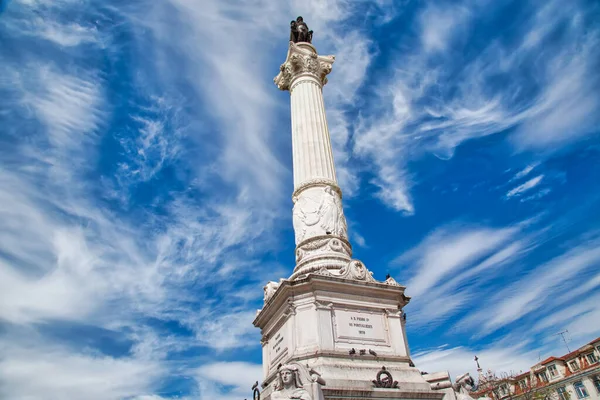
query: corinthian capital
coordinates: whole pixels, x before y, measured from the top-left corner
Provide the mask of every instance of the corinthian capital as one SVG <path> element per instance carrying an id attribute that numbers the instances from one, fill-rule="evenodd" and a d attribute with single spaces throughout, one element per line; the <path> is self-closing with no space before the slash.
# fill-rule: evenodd
<path id="1" fill-rule="evenodd" d="M 326 76 L 330 73 L 336 57 L 332 55 L 326 56 L 320 56 L 316 53 L 316 49 L 309 43 L 298 43 L 290 42 L 290 45 L 287 56 L 286 61 L 281 65 L 279 74 L 273 80 L 280 90 L 290 90 L 292 84 L 295 79 L 302 76 L 313 76 L 322 86 L 328 82 Z"/>

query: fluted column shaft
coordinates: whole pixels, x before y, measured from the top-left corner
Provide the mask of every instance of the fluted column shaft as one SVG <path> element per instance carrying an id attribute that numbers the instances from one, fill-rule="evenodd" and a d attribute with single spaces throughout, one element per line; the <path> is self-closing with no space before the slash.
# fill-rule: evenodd
<path id="1" fill-rule="evenodd" d="M 291 103 L 294 190 L 293 197 L 293 218 L 296 246 L 296 267 L 290 280 L 321 269 L 334 270 L 341 270 L 347 266 L 351 258 L 352 252 L 348 240 L 346 220 L 343 212 L 341 191 L 337 183 L 330 136 L 327 123 L 322 92 L 323 85 L 327 82 L 326 75 L 330 72 L 335 58 L 331 56 L 319 56 L 311 43 L 291 43 L 287 57 L 274 81 L 280 89 L 290 91 Z"/>
<path id="2" fill-rule="evenodd" d="M 302 76 L 295 80 L 290 88 L 291 98 L 292 139 L 293 153 L 294 188 L 296 190 L 304 184 L 318 180 L 326 180 L 337 183 L 330 137 L 326 119 L 321 83 L 313 77 Z"/>

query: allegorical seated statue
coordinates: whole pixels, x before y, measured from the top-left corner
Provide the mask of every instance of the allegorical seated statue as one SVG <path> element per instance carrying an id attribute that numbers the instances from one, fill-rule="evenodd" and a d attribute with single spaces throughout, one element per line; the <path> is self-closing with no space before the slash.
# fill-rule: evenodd
<path id="1" fill-rule="evenodd" d="M 311 43 L 312 41 L 313 31 L 309 30 L 308 25 L 302 20 L 304 19 L 300 16 L 294 21 L 293 19 L 290 23 L 290 41 L 295 42 L 293 43 L 304 42 Z"/>
<path id="2" fill-rule="evenodd" d="M 298 368 L 294 365 L 287 364 L 280 367 L 277 378 L 277 382 L 275 386 L 275 390 L 272 394 L 270 399 L 290 399 L 309 400 L 313 400 L 309 392 L 304 389 L 300 378 Z"/>
<path id="3" fill-rule="evenodd" d="M 456 393 L 457 400 L 475 400 L 470 395 L 470 391 L 474 388 L 474 381 L 472 377 L 471 377 L 469 373 L 466 373 L 461 375 L 456 378 L 454 386 L 454 390 Z"/>

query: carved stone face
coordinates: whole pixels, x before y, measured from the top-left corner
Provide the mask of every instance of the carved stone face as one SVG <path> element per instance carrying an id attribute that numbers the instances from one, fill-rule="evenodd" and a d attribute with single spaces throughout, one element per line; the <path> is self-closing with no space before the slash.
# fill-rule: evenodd
<path id="1" fill-rule="evenodd" d="M 281 378 L 283 383 L 286 387 L 292 384 L 293 380 L 293 375 L 292 371 L 288 370 L 283 370 L 280 372 Z"/>

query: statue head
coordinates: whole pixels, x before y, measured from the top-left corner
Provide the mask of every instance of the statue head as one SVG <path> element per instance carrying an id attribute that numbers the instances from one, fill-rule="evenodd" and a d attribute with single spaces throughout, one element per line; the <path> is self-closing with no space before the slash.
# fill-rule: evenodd
<path id="1" fill-rule="evenodd" d="M 297 367 L 293 365 L 287 364 L 279 368 L 277 381 L 276 390 L 280 390 L 292 388 L 302 388 L 302 383 L 299 376 Z"/>
<path id="2" fill-rule="evenodd" d="M 299 23 L 303 22 L 303 18 L 300 16 L 298 16 L 296 21 L 298 22 L 296 23 Z"/>

